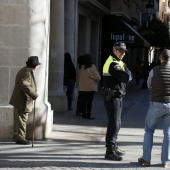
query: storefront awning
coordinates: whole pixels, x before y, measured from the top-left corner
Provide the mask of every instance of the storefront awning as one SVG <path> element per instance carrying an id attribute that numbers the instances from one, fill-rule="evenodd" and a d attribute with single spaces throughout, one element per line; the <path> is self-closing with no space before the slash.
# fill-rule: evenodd
<path id="1" fill-rule="evenodd" d="M 110 16 L 105 16 L 103 19 L 102 35 L 103 39 L 102 41 L 106 41 L 104 42 L 108 43 L 110 42 L 112 45 L 117 41 L 121 41 L 126 43 L 128 45 L 126 46 L 140 47 L 149 48 L 150 46 L 150 45 L 133 27 L 124 21 L 119 18 L 120 17 L 114 16 L 112 16 L 108 15 Z"/>

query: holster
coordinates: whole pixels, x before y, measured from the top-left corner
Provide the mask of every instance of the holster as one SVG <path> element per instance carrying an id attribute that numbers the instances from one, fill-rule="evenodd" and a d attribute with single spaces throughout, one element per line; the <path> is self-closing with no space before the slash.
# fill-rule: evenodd
<path id="1" fill-rule="evenodd" d="M 106 95 L 106 101 L 110 101 L 114 98 L 123 98 L 126 94 L 126 92 L 124 91 L 111 89 L 109 88 L 103 88 L 104 92 Z"/>

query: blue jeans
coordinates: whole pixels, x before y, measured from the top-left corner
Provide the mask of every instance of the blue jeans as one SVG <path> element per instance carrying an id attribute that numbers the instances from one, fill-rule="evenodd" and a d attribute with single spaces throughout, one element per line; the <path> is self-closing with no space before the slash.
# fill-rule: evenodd
<path id="1" fill-rule="evenodd" d="M 145 130 L 143 146 L 143 159 L 147 161 L 150 161 L 151 159 L 151 154 L 153 143 L 153 136 L 157 123 L 161 118 L 163 122 L 163 141 L 162 145 L 161 158 L 162 164 L 165 164 L 170 161 L 170 108 L 162 107 L 157 107 L 152 105 L 154 104 L 151 103 L 146 117 L 145 124 Z"/>

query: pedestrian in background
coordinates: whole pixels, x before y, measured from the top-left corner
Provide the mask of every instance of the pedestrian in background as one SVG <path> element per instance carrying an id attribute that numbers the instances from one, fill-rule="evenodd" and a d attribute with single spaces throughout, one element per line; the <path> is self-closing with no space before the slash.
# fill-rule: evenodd
<path id="1" fill-rule="evenodd" d="M 91 115 L 92 105 L 94 94 L 97 90 L 97 83 L 101 78 L 101 77 L 96 67 L 92 62 L 92 58 L 90 54 L 85 54 L 85 55 L 81 57 L 81 63 L 77 69 L 76 84 L 77 89 L 78 87 L 79 99 L 79 103 L 82 113 L 82 117 L 86 119 L 94 119 L 93 115 L 92 117 Z"/>
<path id="2" fill-rule="evenodd" d="M 143 89 L 147 88 L 147 81 L 149 74 L 149 62 L 147 61 L 145 61 L 143 67 L 143 79 L 142 88 L 145 88 Z"/>
<path id="3" fill-rule="evenodd" d="M 72 61 L 70 53 L 65 53 L 64 58 L 64 84 L 67 88 L 66 94 L 67 98 L 68 111 L 69 110 L 73 110 L 72 103 L 73 99 L 73 95 L 75 86 L 76 76 L 76 70 L 74 65 Z"/>
<path id="4" fill-rule="evenodd" d="M 151 99 L 149 109 L 146 117 L 145 124 L 145 131 L 143 145 L 143 156 L 138 159 L 138 163 L 142 164 L 144 166 L 150 166 L 151 157 L 151 153 L 153 145 L 153 135 L 155 131 L 156 126 L 159 120 L 163 120 L 163 136 L 164 134 L 161 153 L 161 157 L 162 167 L 166 168 L 170 166 L 170 50 L 166 49 L 164 49 L 161 53 L 159 58 L 160 58 L 161 65 L 156 66 L 149 72 L 149 76 L 147 81 L 147 85 L 148 87 L 151 91 Z"/>
<path id="5" fill-rule="evenodd" d="M 108 121 L 106 136 L 105 141 L 106 139 L 106 150 L 105 159 L 120 161 L 124 158 L 121 157 L 125 154 L 125 151 L 122 151 L 118 146 L 117 139 L 119 131 L 121 126 L 121 122 L 122 102 L 123 98 L 126 94 L 126 83 L 130 81 L 132 79 L 131 74 L 131 73 L 125 64 L 122 60 L 125 55 L 126 50 L 126 44 L 122 42 L 116 42 L 113 46 L 113 50 L 111 54 L 106 61 L 103 67 L 103 84 L 104 100 L 107 113 Z"/>
<path id="6" fill-rule="evenodd" d="M 140 61 L 137 61 L 137 62 L 134 68 L 135 79 L 136 81 L 136 85 L 139 85 L 140 84 L 140 80 L 143 74 L 143 69 Z"/>
<path id="7" fill-rule="evenodd" d="M 22 68 L 17 74 L 16 76 L 14 89 L 10 100 L 10 103 L 13 107 L 14 105 L 14 129 L 13 140 L 14 142 L 15 140 L 16 144 L 26 145 L 31 143 L 27 140 L 26 139 L 26 127 L 28 118 L 28 114 L 32 111 L 33 105 L 33 100 L 36 100 L 37 96 L 38 97 L 36 84 L 34 76 L 34 72 L 37 70 L 37 66 L 41 64 L 39 61 L 37 56 L 33 56 L 29 57 L 27 62 L 26 63 L 27 66 Z"/>
<path id="8" fill-rule="evenodd" d="M 82 107 L 81 100 L 81 96 L 78 90 L 77 103 L 76 116 L 82 116 L 82 110 L 81 105 Z M 77 68 L 78 69 L 79 67 L 80 69 L 83 64 L 83 55 L 82 55 L 78 57 L 77 64 L 78 65 Z"/>

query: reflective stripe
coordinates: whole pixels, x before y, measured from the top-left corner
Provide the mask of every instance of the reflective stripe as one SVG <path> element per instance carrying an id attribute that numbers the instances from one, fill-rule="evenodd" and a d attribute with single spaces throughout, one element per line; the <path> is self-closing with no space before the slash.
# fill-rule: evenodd
<path id="1" fill-rule="evenodd" d="M 103 67 L 103 76 L 105 74 L 107 75 L 105 76 L 110 75 L 108 71 L 111 63 L 114 62 L 118 64 L 119 64 L 119 65 L 124 71 L 124 62 L 120 60 L 121 61 L 118 61 L 110 55 L 106 61 Z"/>
<path id="2" fill-rule="evenodd" d="M 112 76 L 108 73 L 103 73 L 104 76 Z"/>

